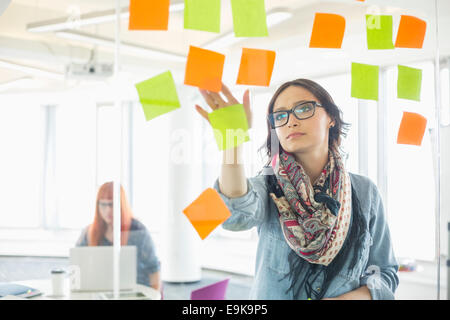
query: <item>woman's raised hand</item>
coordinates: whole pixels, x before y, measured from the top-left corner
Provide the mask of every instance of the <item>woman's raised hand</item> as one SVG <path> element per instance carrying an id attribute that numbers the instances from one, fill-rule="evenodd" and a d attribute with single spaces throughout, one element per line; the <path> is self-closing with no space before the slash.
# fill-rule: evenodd
<path id="1" fill-rule="evenodd" d="M 226 85 L 222 83 L 222 89 L 221 91 L 225 97 L 226 97 L 227 101 L 224 100 L 219 93 L 213 92 L 207 90 L 199 89 L 200 92 L 208 105 L 213 111 L 222 108 L 229 106 L 235 105 L 240 103 L 236 100 Z M 249 91 L 248 89 L 244 92 L 243 99 L 243 107 L 245 111 L 247 117 L 248 123 L 248 128 L 251 128 L 252 120 L 252 114 L 250 108 L 250 104 Z M 197 112 L 204 118 L 209 122 L 208 112 L 202 108 L 198 105 L 195 105 Z"/>

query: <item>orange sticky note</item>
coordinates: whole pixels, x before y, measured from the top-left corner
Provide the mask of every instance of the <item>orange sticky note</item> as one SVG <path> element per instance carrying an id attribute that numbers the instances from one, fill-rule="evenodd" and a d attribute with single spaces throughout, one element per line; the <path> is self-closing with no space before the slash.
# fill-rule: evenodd
<path id="1" fill-rule="evenodd" d="M 225 59 L 225 55 L 212 51 L 192 46 L 190 47 L 187 59 L 184 84 L 189 85 L 196 86 L 200 88 L 215 92 L 220 92 L 222 87 L 222 76 Z"/>
<path id="2" fill-rule="evenodd" d="M 169 12 L 170 0 L 130 0 L 129 11 L 130 14 L 129 19 L 129 30 L 167 30 L 168 26 Z"/>
<path id="3" fill-rule="evenodd" d="M 317 13 L 316 12 L 309 47 L 312 48 L 341 48 L 342 43 L 344 35 L 345 27 L 346 22 L 344 17 L 340 15 L 335 14 L 321 13 Z"/>
<path id="4" fill-rule="evenodd" d="M 264 86 L 269 86 L 273 70 L 276 55 L 275 51 L 256 49 L 243 48 L 242 53 L 239 71 L 237 80 L 237 84 L 251 85 Z"/>
<path id="5" fill-rule="evenodd" d="M 216 189 L 208 188 L 193 202 L 188 207 L 183 210 L 184 213 L 198 233 L 201 239 L 203 240 L 218 226 L 228 219 L 232 215 L 220 196 Z"/>
<path id="6" fill-rule="evenodd" d="M 398 134 L 397 139 L 397 144 L 404 144 L 415 145 L 420 146 L 425 132 L 427 122 L 426 118 L 419 114 L 410 112 L 403 112 L 403 115 Z"/>
<path id="7" fill-rule="evenodd" d="M 422 48 L 425 36 L 426 30 L 426 22 L 418 18 L 411 16 L 406 15 L 402 15 L 400 22 L 396 40 L 395 47 L 406 48 Z"/>

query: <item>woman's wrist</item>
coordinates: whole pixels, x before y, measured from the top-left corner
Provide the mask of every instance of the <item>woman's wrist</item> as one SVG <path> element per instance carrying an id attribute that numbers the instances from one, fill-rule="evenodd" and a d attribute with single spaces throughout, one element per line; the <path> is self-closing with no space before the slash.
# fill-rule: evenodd
<path id="1" fill-rule="evenodd" d="M 224 151 L 223 156 L 223 162 L 220 176 L 219 177 L 219 184 L 221 192 L 225 195 L 230 198 L 234 198 L 239 197 L 243 195 L 247 192 L 247 183 L 242 158 L 242 145 Z"/>
<path id="2" fill-rule="evenodd" d="M 228 166 L 229 165 L 235 166 L 236 165 L 242 165 L 243 163 L 243 157 L 242 155 L 243 149 L 242 145 L 239 145 L 239 146 L 232 148 L 227 149 L 223 151 L 223 158 L 222 165 Z"/>
<path id="3" fill-rule="evenodd" d="M 354 290 L 342 295 L 341 297 L 345 300 L 372 300 L 372 297 L 370 291 L 367 286 L 364 285 Z"/>

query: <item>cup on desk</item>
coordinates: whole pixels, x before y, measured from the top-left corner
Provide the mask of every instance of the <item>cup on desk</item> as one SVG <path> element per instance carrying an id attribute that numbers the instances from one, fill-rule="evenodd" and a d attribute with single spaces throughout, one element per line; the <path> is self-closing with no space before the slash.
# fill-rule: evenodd
<path id="1" fill-rule="evenodd" d="M 66 273 L 66 271 L 62 269 L 53 269 L 51 271 L 52 291 L 53 289 L 52 295 L 56 297 L 60 296 L 64 296 L 64 288 Z"/>

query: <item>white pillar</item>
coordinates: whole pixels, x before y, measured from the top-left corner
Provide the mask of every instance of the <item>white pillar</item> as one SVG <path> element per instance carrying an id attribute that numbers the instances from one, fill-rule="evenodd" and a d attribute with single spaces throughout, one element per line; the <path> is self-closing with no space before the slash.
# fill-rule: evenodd
<path id="1" fill-rule="evenodd" d="M 361 175 L 368 176 L 368 116 L 369 118 L 368 111 L 368 105 L 367 101 L 359 99 L 358 102 L 358 158 L 359 168 L 358 173 Z"/>
<path id="2" fill-rule="evenodd" d="M 387 75 L 387 68 L 380 68 L 381 82 L 379 100 L 377 106 L 378 107 L 377 122 L 377 186 L 381 194 L 388 221 L 389 221 L 388 198 L 388 158 L 389 152 L 388 127 L 389 122 L 388 117 L 388 99 L 387 95 L 388 91 L 387 82 L 388 82 Z"/>
<path id="3" fill-rule="evenodd" d="M 201 272 L 200 239 L 197 233 L 182 211 L 201 194 L 201 183 L 202 179 L 200 167 L 194 160 L 201 152 L 201 120 L 194 108 L 194 104 L 190 105 L 189 92 L 193 91 L 189 88 L 177 87 L 178 94 L 183 106 L 170 114 L 170 128 L 168 137 L 164 137 L 169 143 L 169 169 L 168 178 L 169 200 L 168 211 L 165 215 L 162 238 L 162 261 L 161 268 L 162 280 L 170 282 L 192 282 L 201 280 Z"/>

